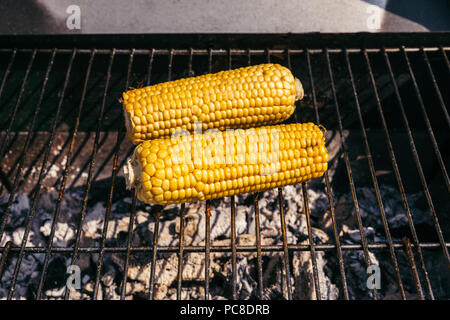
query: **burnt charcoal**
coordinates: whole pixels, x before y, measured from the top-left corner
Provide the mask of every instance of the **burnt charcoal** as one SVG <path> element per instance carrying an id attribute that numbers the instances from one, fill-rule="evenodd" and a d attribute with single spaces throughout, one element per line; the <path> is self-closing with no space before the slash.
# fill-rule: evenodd
<path id="1" fill-rule="evenodd" d="M 269 300 L 285 300 L 285 299 L 282 293 L 276 289 L 265 288 L 263 293 L 264 299 Z"/>
<path id="2" fill-rule="evenodd" d="M 102 179 L 100 180 L 95 180 L 91 185 L 90 198 L 89 196 L 88 205 L 90 206 L 94 205 L 100 201 L 107 203 L 111 187 L 112 179 Z M 114 190 L 113 197 L 112 201 L 113 203 L 130 195 L 130 191 L 126 189 L 125 178 L 121 176 L 117 176 L 114 185 Z"/>
<path id="3" fill-rule="evenodd" d="M 48 271 L 46 279 L 44 286 L 44 290 L 46 291 L 51 289 L 58 288 L 65 286 L 66 278 L 66 273 L 67 269 L 66 264 L 66 259 L 60 256 L 58 256 L 51 259 L 48 266 Z"/>
<path id="4" fill-rule="evenodd" d="M 30 201 L 25 195 L 17 194 L 14 197 L 12 202 L 8 219 L 10 224 L 14 226 L 20 226 L 24 225 L 27 216 L 30 209 Z M 0 212 L 2 212 L 1 217 L 0 215 L 2 221 L 5 217 L 7 209 L 9 200 L 9 195 L 5 195 L 0 198 Z"/>
<path id="5" fill-rule="evenodd" d="M 179 214 L 179 206 L 169 206 L 169 208 L 166 207 L 161 213 L 161 217 L 160 220 L 163 221 L 167 221 L 174 220 Z"/>

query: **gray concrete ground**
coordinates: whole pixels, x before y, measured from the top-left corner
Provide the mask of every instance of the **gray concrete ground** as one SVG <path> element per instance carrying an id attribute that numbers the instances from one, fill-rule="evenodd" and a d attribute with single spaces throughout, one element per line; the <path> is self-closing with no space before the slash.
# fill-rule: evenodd
<path id="1" fill-rule="evenodd" d="M 431 1 L 421 0 L 414 1 L 398 0 L 250 0 L 125 0 L 1 0 L 0 5 L 0 34 L 64 34 L 83 33 L 87 34 L 98 33 L 250 33 L 359 32 L 363 31 L 374 32 L 406 32 L 439 31 L 450 30 L 450 1 L 440 0 Z"/>

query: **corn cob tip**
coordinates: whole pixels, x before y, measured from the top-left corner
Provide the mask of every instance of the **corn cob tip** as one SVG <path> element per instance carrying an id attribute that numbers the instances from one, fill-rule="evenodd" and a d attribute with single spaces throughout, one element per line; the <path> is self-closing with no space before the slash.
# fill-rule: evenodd
<path id="1" fill-rule="evenodd" d="M 123 108 L 123 112 L 127 134 L 127 135 L 134 144 L 134 133 L 131 120 L 129 115 L 124 106 Z"/>
<path id="2" fill-rule="evenodd" d="M 297 78 L 295 78 L 295 101 L 302 100 L 304 96 L 304 92 L 303 87 L 301 81 Z"/>
<path id="3" fill-rule="evenodd" d="M 127 191 L 134 187 L 135 188 L 139 189 L 141 183 L 140 179 L 141 175 L 141 170 L 139 162 L 134 156 L 134 153 L 126 162 L 124 168 L 124 173 Z"/>

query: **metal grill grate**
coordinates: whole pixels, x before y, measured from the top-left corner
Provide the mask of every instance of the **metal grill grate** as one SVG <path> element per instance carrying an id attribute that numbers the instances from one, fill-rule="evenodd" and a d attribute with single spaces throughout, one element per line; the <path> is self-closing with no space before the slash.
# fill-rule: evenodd
<path id="1" fill-rule="evenodd" d="M 450 122 L 446 101 L 450 98 L 444 89 L 449 83 L 450 67 L 447 55 L 449 48 L 437 46 L 424 48 L 334 49 L 243 49 L 0 49 L 2 77 L 0 88 L 1 138 L 0 155 L 3 159 L 2 194 L 8 202 L 2 207 L 0 231 L 0 277 L 4 277 L 8 266 L 14 265 L 4 298 L 17 298 L 15 291 L 17 280 L 28 275 L 22 274 L 21 265 L 26 256 L 43 255 L 37 286 L 29 298 L 42 299 L 48 281 L 50 261 L 57 255 L 68 257 L 75 266 L 81 255 L 97 256 L 95 278 L 90 298 L 98 299 L 105 256 L 115 253 L 125 256 L 120 282 L 120 298 L 126 298 L 128 270 L 131 257 L 145 254 L 151 261 L 148 278 L 149 288 L 146 298 L 155 299 L 155 266 L 160 256 L 166 253 L 175 253 L 179 256 L 176 283 L 176 298 L 182 298 L 184 257 L 190 253 L 204 253 L 204 299 L 210 299 L 211 256 L 218 252 L 230 255 L 231 270 L 226 280 L 231 288 L 229 298 L 238 299 L 237 258 L 241 253 L 256 252 L 257 299 L 265 299 L 263 256 L 268 253 L 278 253 L 282 260 L 283 298 L 293 299 L 291 254 L 298 251 L 310 252 L 315 298 L 321 299 L 321 281 L 316 259 L 317 252 L 326 252 L 336 256 L 336 283 L 340 291 L 340 298 L 349 299 L 349 276 L 343 253 L 351 251 L 362 252 L 366 266 L 371 265 L 371 253 L 388 253 L 394 271 L 399 297 L 408 298 L 404 286 L 405 273 L 399 267 L 399 255 L 406 254 L 417 295 L 421 300 L 439 298 L 430 278 L 439 271 L 428 268 L 423 251 L 440 251 L 448 269 L 450 265 L 448 234 L 450 225 L 444 211 L 450 189 L 446 163 L 449 153 L 445 150 Z M 238 245 L 236 228 L 237 198 L 232 196 L 230 209 L 220 214 L 231 216 L 230 245 L 214 245 L 211 241 L 211 211 L 214 201 L 206 201 L 205 245 L 185 245 L 184 230 L 186 203 L 177 207 L 180 220 L 178 245 L 163 246 L 158 244 L 163 207 L 150 207 L 154 216 L 153 239 L 144 244 L 133 245 L 137 203 L 135 191 L 130 193 L 129 222 L 125 245 L 108 246 L 106 242 L 111 211 L 118 188 L 118 178 L 125 159 L 133 149 L 126 140 L 118 99 L 120 92 L 131 86 L 143 85 L 246 65 L 266 62 L 282 63 L 303 81 L 307 95 L 290 121 L 300 122 L 313 121 L 338 134 L 344 175 L 338 185 L 350 192 L 361 241 L 357 244 L 343 243 L 336 215 L 336 198 L 332 178 L 327 174 L 318 182 L 327 196 L 333 242 L 315 244 L 307 183 L 302 184 L 300 194 L 305 210 L 297 213 L 306 215 L 308 243 L 288 243 L 283 189 L 277 189 L 280 215 L 281 244 L 264 245 L 261 241 L 259 201 L 264 194 L 256 194 L 253 199 L 256 241 L 255 245 Z M 380 156 L 390 159 L 390 174 L 403 205 L 408 228 L 394 238 L 403 238 L 403 242 L 393 241 L 380 186 L 386 181 L 376 168 Z M 361 214 L 355 174 L 365 174 L 375 194 L 386 240 L 371 243 L 367 238 L 367 226 Z M 53 243 L 66 189 L 78 185 L 83 191 L 73 245 L 57 246 Z M 41 246 L 30 246 L 27 240 L 32 230 L 42 194 L 53 186 L 58 194 L 47 243 Z M 94 245 L 83 246 L 83 226 L 90 200 L 96 188 L 101 188 L 101 195 L 106 204 L 100 241 Z M 413 218 L 414 214 L 406 194 L 413 178 L 404 176 L 412 172 L 424 198 L 429 218 L 434 228 L 431 236 L 423 237 Z M 31 200 L 24 222 L 20 246 L 4 239 L 11 226 L 10 218 L 15 196 L 19 192 L 28 194 Z M 357 133 L 367 167 L 354 167 L 349 153 L 353 147 L 345 138 L 347 129 Z M 402 132 L 412 160 L 400 160 L 398 146 L 391 138 L 392 132 Z M 424 154 L 417 146 L 416 130 L 426 132 L 431 153 Z M 51 165 L 61 162 L 63 171 L 49 181 Z M 58 136 L 66 137 L 61 151 L 54 155 L 55 143 Z M 436 178 L 443 193 L 434 192 L 430 182 Z M 408 79 L 400 84 L 410 89 L 405 93 L 398 83 L 400 72 Z M 84 159 L 79 171 L 73 171 L 76 159 Z M 386 155 L 375 154 L 373 150 L 379 150 L 379 144 L 386 148 Z M 94 183 L 106 175 L 111 179 L 102 185 Z M 378 299 L 377 289 L 372 289 L 369 298 Z M 34 160 L 29 159 L 30 150 L 37 148 Z M 65 289 L 62 298 L 70 299 L 70 290 Z M 434 162 L 432 173 L 423 168 Z M 38 175 L 30 178 L 33 168 L 37 168 Z M 331 108 L 325 108 L 326 100 L 331 102 Z M 381 135 L 375 134 L 374 128 L 380 128 Z M 442 228 L 438 220 L 447 220 Z M 375 104 L 373 108 L 364 108 L 369 103 Z M 354 117 L 355 121 L 347 121 L 348 117 Z M 386 98 L 385 93 L 390 90 L 391 94 Z M 113 147 L 107 143 L 115 140 Z M 64 152 L 65 164 L 61 159 Z"/>

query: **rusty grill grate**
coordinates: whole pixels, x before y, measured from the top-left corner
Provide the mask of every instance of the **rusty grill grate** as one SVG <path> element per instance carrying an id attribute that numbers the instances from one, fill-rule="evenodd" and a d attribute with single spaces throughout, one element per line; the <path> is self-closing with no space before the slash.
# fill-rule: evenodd
<path id="1" fill-rule="evenodd" d="M 50 298 L 44 293 L 49 284 L 51 260 L 58 256 L 68 257 L 75 266 L 82 255 L 95 256 L 94 285 L 89 294 L 92 299 L 98 299 L 106 256 L 116 253 L 124 257 L 118 292 L 123 300 L 127 295 L 128 268 L 134 256 L 143 255 L 150 259 L 150 270 L 145 276 L 149 285 L 144 298 L 155 299 L 155 264 L 166 254 L 177 253 L 176 299 L 182 298 L 184 257 L 191 253 L 204 253 L 204 299 L 210 299 L 211 256 L 223 252 L 231 261 L 231 269 L 225 281 L 230 290 L 227 298 L 239 299 L 237 259 L 241 253 L 252 252 L 256 254 L 255 279 L 257 283 L 256 298 L 268 298 L 264 285 L 264 256 L 269 253 L 279 255 L 282 266 L 283 299 L 294 299 L 291 255 L 295 252 L 310 252 L 315 298 L 322 298 L 317 253 L 324 252 L 335 257 L 335 283 L 342 299 L 356 298 L 349 293 L 349 262 L 344 257 L 345 252 L 360 251 L 367 267 L 371 264 L 371 254 L 387 254 L 394 274 L 398 298 L 407 299 L 405 277 L 412 277 L 416 296 L 420 299 L 445 298 L 432 283 L 440 271 L 429 268 L 424 252 L 434 251 L 443 259 L 447 273 L 450 266 L 449 245 L 448 193 L 450 189 L 447 168 L 450 118 L 448 112 L 450 69 L 447 47 L 437 47 L 290 49 L 1 49 L 1 77 L 0 92 L 2 180 L 1 191 L 5 200 L 0 216 L 0 275 L 5 295 L 0 298 L 19 298 L 15 288 L 19 280 L 31 275 L 23 274 L 22 263 L 27 256 L 41 256 L 36 284 L 27 298 L 39 299 Z M 298 197 L 303 203 L 304 210 L 297 213 L 306 217 L 308 238 L 306 243 L 290 243 L 287 236 L 286 211 L 283 189 L 277 189 L 281 242 L 268 245 L 262 243 L 260 225 L 260 201 L 265 194 L 257 194 L 253 197 L 256 243 L 252 245 L 238 245 L 236 227 L 238 206 L 236 197 L 231 197 L 229 208 L 219 214 L 231 216 L 230 245 L 211 243 L 211 210 L 216 202 L 208 200 L 205 212 L 204 245 L 187 245 L 184 238 L 185 214 L 189 204 L 177 206 L 180 220 L 178 245 L 158 245 L 159 233 L 164 207 L 147 206 L 153 215 L 153 238 L 137 244 L 133 242 L 137 208 L 140 204 L 134 192 L 124 191 L 119 179 L 122 166 L 133 147 L 126 140 L 118 96 L 129 86 L 147 85 L 177 78 L 265 62 L 285 64 L 304 83 L 306 99 L 298 104 L 295 116 L 288 120 L 298 122 L 311 121 L 325 125 L 329 131 L 326 142 L 336 141 L 340 151 L 336 159 L 342 163 L 332 178 L 328 174 L 314 183 L 327 195 L 331 235 L 329 243 L 316 243 L 312 232 L 318 218 L 311 215 L 308 191 L 309 183 L 303 183 Z M 76 233 L 70 245 L 55 245 L 54 240 L 58 220 L 63 213 L 65 191 L 77 185 L 83 195 L 79 200 Z M 366 220 L 361 214 L 358 186 L 361 174 L 375 195 L 385 240 L 381 241 L 368 241 Z M 40 246 L 32 245 L 27 240 L 33 228 L 33 221 L 39 212 L 42 194 L 53 188 L 57 193 L 48 241 Z M 125 240 L 117 245 L 109 245 L 107 241 L 108 225 L 116 195 L 125 192 L 133 199 L 126 210 L 130 218 Z M 360 238 L 359 243 L 347 243 L 342 237 L 335 188 L 349 192 Z M 106 203 L 100 240 L 90 245 L 84 245 L 83 226 L 92 197 L 100 197 Z M 401 200 L 408 226 L 392 235 L 388 211 L 379 188 L 389 180 L 395 188 L 395 196 Z M 29 210 L 24 211 L 20 243 L 5 239 L 11 224 L 13 206 L 18 193 L 29 194 Z M 425 230 L 414 221 L 414 211 L 407 197 L 408 189 L 419 189 L 432 228 Z M 354 165 L 354 142 L 360 146 L 365 167 Z M 388 160 L 390 167 L 386 175 L 376 166 L 381 156 Z M 400 255 L 409 263 L 409 275 L 399 267 Z M 50 170 L 54 163 L 62 163 L 62 171 L 52 177 Z M 392 138 L 393 132 L 403 134 L 402 149 Z M 377 299 L 379 294 L 375 288 L 367 291 L 367 297 Z M 417 144 L 418 139 L 426 141 L 428 148 L 424 152 Z M 54 152 L 58 137 L 63 137 L 62 149 Z M 71 291 L 65 288 L 60 297 L 67 299 L 71 297 Z M 352 143 L 347 137 L 346 131 L 358 138 Z M 444 280 L 441 286 L 450 293 Z M 424 137 L 417 135 L 417 131 L 424 132 Z"/>

